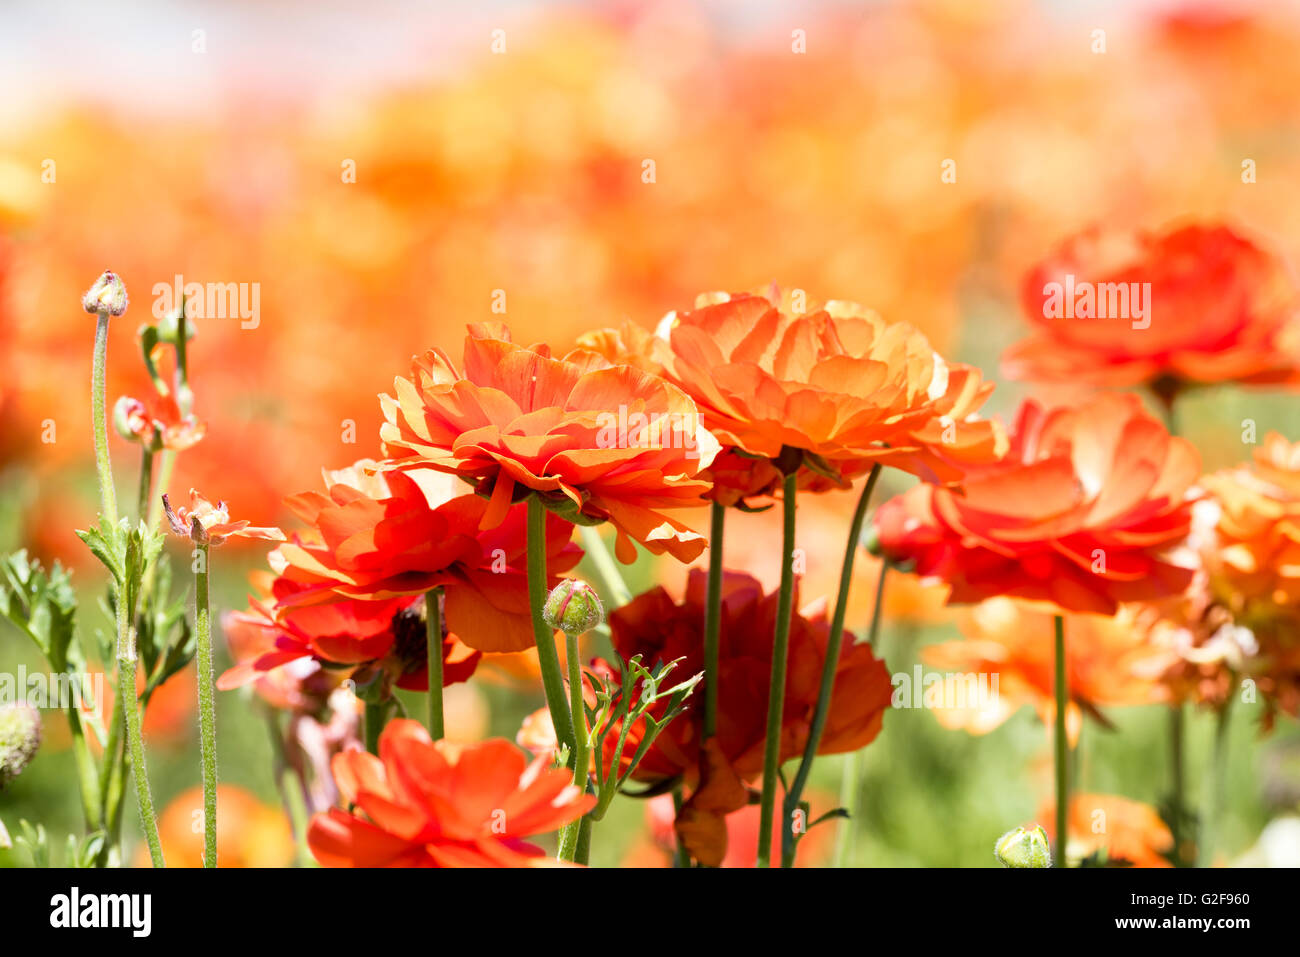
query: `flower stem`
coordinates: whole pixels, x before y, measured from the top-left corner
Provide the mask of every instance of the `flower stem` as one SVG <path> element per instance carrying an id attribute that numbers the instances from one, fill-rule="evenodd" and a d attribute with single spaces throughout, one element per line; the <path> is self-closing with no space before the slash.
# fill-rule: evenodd
<path id="1" fill-rule="evenodd" d="M 97 473 L 100 491 L 102 516 L 110 526 L 117 526 L 117 506 L 107 437 L 106 392 L 105 376 L 109 322 L 110 317 L 107 311 L 98 312 L 92 371 L 92 414 Z"/>
<path id="2" fill-rule="evenodd" d="M 124 601 L 119 595 L 117 611 L 118 644 L 117 651 L 119 704 L 124 710 L 127 739 L 141 825 L 148 845 L 153 866 L 158 869 L 165 866 L 149 784 L 141 727 L 138 698 L 136 692 L 136 659 L 137 655 L 134 628 L 129 625 Z"/>
<path id="3" fill-rule="evenodd" d="M 1186 793 L 1185 754 L 1185 709 L 1180 701 L 1170 706 L 1169 719 L 1169 736 L 1172 792 L 1170 799 L 1171 830 L 1174 838 L 1173 854 L 1175 866 L 1187 866 L 1190 855 L 1186 853 L 1186 824 L 1188 817 Z"/>
<path id="4" fill-rule="evenodd" d="M 713 501 L 710 514 L 709 559 L 704 631 L 704 685 L 703 738 L 707 740 L 716 734 L 718 699 L 718 681 L 722 577 L 723 573 L 723 546 L 725 507 Z"/>
<path id="5" fill-rule="evenodd" d="M 536 494 L 528 497 L 527 514 L 527 576 L 530 607 L 544 692 L 559 744 L 569 748 L 569 765 L 573 766 L 576 756 L 576 741 L 569 706 L 565 699 L 564 688 L 553 631 L 543 619 L 543 609 L 547 596 L 546 555 L 546 509 Z"/>
<path id="6" fill-rule="evenodd" d="M 681 840 L 674 832 L 675 846 L 674 845 L 673 868 L 690 868 L 691 855 Z M 684 803 L 683 790 L 679 783 L 672 791 L 674 810 L 674 821 L 679 817 Z"/>
<path id="7" fill-rule="evenodd" d="M 443 689 L 443 644 L 441 606 L 442 588 L 438 586 L 428 591 L 425 596 L 426 614 L 428 675 L 429 690 L 427 727 L 431 738 L 438 741 L 445 735 Z"/>
<path id="8" fill-rule="evenodd" d="M 844 755 L 839 804 L 849 815 L 838 822 L 833 864 L 837 869 L 848 866 L 852 834 L 856 825 L 860 791 L 858 782 L 860 769 L 861 751 L 855 751 Z"/>
<path id="9" fill-rule="evenodd" d="M 200 736 L 203 792 L 204 796 L 204 825 L 205 843 L 204 866 L 211 869 L 217 867 L 217 761 L 216 750 L 214 673 L 209 604 L 209 546 L 201 543 L 197 545 L 196 586 L 196 625 Z"/>
<path id="10" fill-rule="evenodd" d="M 1067 689 L 1064 618 L 1057 614 L 1054 618 L 1055 644 L 1055 765 L 1056 802 L 1055 823 L 1056 844 L 1054 858 L 1054 866 L 1062 868 L 1066 867 L 1067 822 L 1069 797 L 1068 776 L 1068 747 L 1066 727 Z"/>
<path id="11" fill-rule="evenodd" d="M 631 593 L 618 567 L 605 544 L 596 526 L 580 526 L 580 535 L 586 555 L 591 562 L 602 589 L 612 608 L 620 607 L 631 600 Z"/>
<path id="12" fill-rule="evenodd" d="M 1218 714 L 1216 720 L 1212 761 L 1208 767 L 1203 799 L 1204 803 L 1200 839 L 1198 843 L 1197 866 L 1203 868 L 1212 867 L 1214 848 L 1218 827 L 1218 820 L 1225 802 L 1225 789 L 1227 769 L 1228 733 L 1231 721 L 1231 707 L 1236 691 L 1236 683 L 1234 678 L 1230 692 Z"/>
<path id="13" fill-rule="evenodd" d="M 783 487 L 783 527 L 781 580 L 773 645 L 765 744 L 757 868 L 771 867 L 771 850 L 777 781 L 780 764 L 780 749 L 788 659 L 788 648 L 794 586 L 793 566 L 797 473 L 796 468 L 785 476 Z"/>
<path id="14" fill-rule="evenodd" d="M 379 739 L 384 726 L 388 708 L 386 704 L 374 703 L 367 701 L 364 706 L 364 725 L 365 747 L 367 752 L 378 755 L 379 750 Z"/>
<path id="15" fill-rule="evenodd" d="M 865 517 L 871 496 L 882 467 L 877 463 L 872 469 L 861 493 L 852 519 L 842 567 L 837 598 L 824 657 L 818 698 L 805 749 L 796 774 L 786 794 L 782 830 L 782 867 L 793 866 L 795 848 L 794 815 L 812 769 L 828 717 L 840 652 L 854 565 Z"/>
<path id="16" fill-rule="evenodd" d="M 586 714 L 584 704 L 580 652 L 577 634 L 566 634 L 566 657 L 569 676 L 570 708 L 575 724 L 574 773 L 573 783 L 581 790 L 587 787 L 589 759 Z M 577 860 L 578 843 L 582 822 L 589 814 L 565 826 L 561 832 L 558 860 L 585 863 Z"/>
<path id="17" fill-rule="evenodd" d="M 146 446 L 142 448 L 142 456 L 138 491 L 137 496 L 137 517 L 142 522 L 146 520 L 149 507 L 151 502 L 150 497 L 153 469 L 153 451 Z"/>

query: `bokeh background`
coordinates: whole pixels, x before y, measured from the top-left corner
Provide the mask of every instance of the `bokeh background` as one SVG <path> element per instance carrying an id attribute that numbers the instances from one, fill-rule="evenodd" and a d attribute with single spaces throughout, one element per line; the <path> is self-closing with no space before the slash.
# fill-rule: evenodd
<path id="1" fill-rule="evenodd" d="M 377 453 L 378 395 L 416 352 L 438 343 L 456 354 L 464 323 L 505 317 L 519 338 L 567 347 L 584 329 L 631 320 L 648 326 L 704 291 L 781 284 L 820 298 L 852 299 L 922 327 L 942 352 L 979 365 L 1000 383 L 989 408 L 1005 414 L 1028 389 L 998 376 L 998 354 L 1023 333 L 1015 292 L 1026 267 L 1066 235 L 1096 222 L 1142 228 L 1201 218 L 1226 222 L 1294 262 L 1300 261 L 1300 9 L 1242 2 L 765 2 L 665 0 L 642 2 L 139 2 L 122 6 L 13 0 L 0 9 L 0 544 L 72 566 L 83 595 L 83 630 L 108 627 L 94 606 L 103 579 L 73 532 L 96 515 L 88 395 L 93 329 L 78 296 L 106 266 L 124 276 L 134 305 L 110 333 L 109 399 L 144 388 L 133 332 L 152 307 L 156 282 L 258 283 L 261 304 L 256 329 L 229 318 L 200 321 L 190 374 L 209 438 L 181 458 L 172 489 L 196 487 L 261 525 L 283 520 L 282 497 L 317 484 L 319 471 Z M 857 763 L 850 864 L 989 866 L 995 836 L 1034 817 L 1051 791 L 1048 732 L 1027 707 L 992 734 L 945 730 L 927 710 L 896 710 Z M 1222 859 L 1299 863 L 1300 738 L 1287 718 L 1265 739 L 1250 707 L 1235 713 Z M 264 718 L 240 693 L 220 698 L 220 766 L 246 864 L 291 862 Z M 1110 711 L 1117 730 L 1084 733 L 1080 786 L 1156 804 L 1168 782 L 1160 708 Z M 155 795 L 185 841 L 199 773 L 192 670 L 167 686 L 147 723 Z M 1240 422 L 1300 435 L 1294 397 L 1217 388 L 1187 398 L 1181 419 L 1212 469 L 1244 459 Z M 65 731 L 53 713 L 38 760 L 0 799 L 0 821 L 41 820 L 56 838 L 80 826 Z M 958 634 L 932 594 L 897 578 L 881 640 L 891 671 L 910 670 L 922 645 Z M 491 673 L 452 694 L 455 734 L 512 736 L 540 694 Z M 849 502 L 829 498 L 800 504 L 806 599 L 834 588 Z M 593 863 L 654 862 L 645 804 L 623 800 L 598 832 Z M 747 516 L 728 528 L 728 562 L 776 582 L 771 517 Z M 244 575 L 264 554 L 232 545 L 223 550 L 215 603 L 224 610 L 245 604 Z M 843 759 L 825 758 L 814 778 L 814 806 L 837 803 Z M 0 668 L 41 664 L 16 631 L 0 626 Z M 871 605 L 875 569 L 862 561 L 849 624 L 861 632 Z M 1191 722 L 1190 780 L 1199 782 L 1211 731 L 1206 717 Z M 632 584 L 682 580 L 682 568 L 638 563 Z M 135 450 L 113 437 L 122 496 L 131 489 Z M 1068 402 L 1073 386 L 1061 382 L 1035 391 Z"/>

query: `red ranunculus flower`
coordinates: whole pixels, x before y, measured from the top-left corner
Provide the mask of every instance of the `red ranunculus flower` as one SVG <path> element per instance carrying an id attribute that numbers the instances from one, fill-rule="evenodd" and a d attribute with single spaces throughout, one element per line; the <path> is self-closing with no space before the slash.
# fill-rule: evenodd
<path id="1" fill-rule="evenodd" d="M 723 583 L 719 654 L 717 734 L 708 748 L 702 748 L 702 709 L 694 706 L 668 724 L 647 752 L 633 776 L 649 783 L 683 777 L 693 791 L 676 823 L 683 842 L 698 860 L 715 867 L 726 853 L 726 815 L 747 803 L 748 796 L 743 782 L 761 776 L 777 594 L 764 595 L 758 582 L 746 574 L 726 573 Z M 663 587 L 656 587 L 611 613 L 609 620 L 613 646 L 624 659 L 640 654 L 647 665 L 684 657 L 675 674 L 682 679 L 703 670 L 703 629 L 707 576 L 703 571 L 691 571 L 684 599 L 677 603 Z M 868 645 L 858 644 L 846 633 L 835 678 L 831 708 L 818 753 L 838 753 L 857 750 L 875 739 L 891 699 L 890 674 Z M 829 628 L 820 602 L 793 615 L 780 755 L 783 761 L 803 753 L 817 700 Z M 639 723 L 630 729 L 623 759 L 634 753 L 644 730 Z M 605 761 L 613 761 L 617 732 L 607 736 Z M 695 699 L 704 694 L 703 683 L 694 692 Z"/>
<path id="2" fill-rule="evenodd" d="M 525 837 L 557 829 L 586 813 L 595 804 L 596 796 L 582 794 L 566 770 L 549 767 L 547 758 L 536 758 L 530 765 L 521 751 L 503 738 L 465 746 L 430 739 L 424 728 L 412 720 L 400 719 L 388 723 L 380 737 L 378 757 L 359 750 L 342 752 L 332 761 L 335 780 L 344 801 L 356 809 L 351 813 L 337 808 L 313 818 L 307 838 L 313 854 L 322 865 L 333 867 L 517 867 L 551 863 L 539 848 L 524 841 Z"/>
<path id="3" fill-rule="evenodd" d="M 1159 234 L 1106 232 L 1095 227 L 1066 241 L 1054 254 L 1031 269 L 1024 282 L 1021 307 L 1035 331 L 1007 352 L 1002 365 L 1008 377 L 1045 381 L 1073 381 L 1103 386 L 1155 385 L 1175 390 L 1188 383 L 1300 383 L 1300 321 L 1295 287 L 1282 262 L 1224 226 L 1190 225 Z"/>
<path id="4" fill-rule="evenodd" d="M 1075 408 L 1046 411 L 1033 400 L 1021 406 L 1009 454 L 997 464 L 968 472 L 960 491 L 922 484 L 880 506 L 875 520 L 884 554 L 898 562 L 914 561 L 917 574 L 936 577 L 950 585 L 949 603 L 971 602 L 1002 595 L 1052 603 L 1060 610 L 1113 614 L 1119 602 L 1157 598 L 1180 592 L 1190 584 L 1194 572 L 1170 553 L 1187 538 L 1200 459 L 1190 442 L 1171 436 L 1134 395 L 1101 394 Z"/>
<path id="5" fill-rule="evenodd" d="M 327 493 L 306 492 L 289 498 L 288 505 L 311 526 L 271 553 L 271 568 L 298 587 L 280 597 L 281 604 L 305 604 L 335 600 L 340 596 L 378 600 L 411 596 L 441 585 L 445 593 L 444 616 L 449 629 L 466 644 L 483 651 L 502 652 L 526 650 L 534 641 L 527 595 L 526 570 L 526 519 L 523 506 L 510 507 L 502 518 L 486 529 L 480 527 L 490 503 L 474 493 L 454 494 L 462 485 L 452 477 L 429 469 L 374 474 L 374 463 L 365 459 L 349 469 L 325 473 Z M 556 517 L 547 516 L 547 564 L 551 586 L 581 559 L 583 551 L 571 542 L 572 526 Z"/>

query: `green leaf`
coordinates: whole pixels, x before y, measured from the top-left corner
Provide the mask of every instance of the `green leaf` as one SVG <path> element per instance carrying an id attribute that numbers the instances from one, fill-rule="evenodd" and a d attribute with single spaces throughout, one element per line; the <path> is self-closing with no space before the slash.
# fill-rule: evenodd
<path id="1" fill-rule="evenodd" d="M 38 561 L 30 560 L 23 549 L 0 560 L 0 613 L 35 642 L 56 672 L 66 671 L 69 664 L 81 660 L 75 645 L 77 600 L 67 572 L 56 562 L 48 575 Z"/>

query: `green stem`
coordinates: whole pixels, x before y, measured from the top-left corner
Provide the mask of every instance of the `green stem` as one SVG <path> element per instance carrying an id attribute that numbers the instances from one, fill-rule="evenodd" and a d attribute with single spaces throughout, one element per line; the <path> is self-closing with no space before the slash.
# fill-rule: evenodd
<path id="1" fill-rule="evenodd" d="M 771 867 L 771 850 L 777 780 L 780 767 L 780 749 L 788 659 L 788 649 L 794 586 L 793 566 L 797 473 L 797 468 L 785 476 L 783 487 L 783 527 L 781 580 L 773 645 L 765 744 L 757 868 Z"/>
<path id="2" fill-rule="evenodd" d="M 110 526 L 117 526 L 117 506 L 107 437 L 106 392 L 105 375 L 107 351 L 107 340 L 110 315 L 101 310 L 98 314 L 92 371 L 92 414 L 97 473 L 100 491 L 102 516 Z"/>
<path id="3" fill-rule="evenodd" d="M 379 741 L 386 719 L 388 708 L 387 703 L 373 703 L 367 701 L 364 706 L 364 725 L 365 747 L 369 753 L 377 755 L 379 751 Z"/>
<path id="4" fill-rule="evenodd" d="M 103 824 L 103 803 L 100 799 L 99 792 L 100 773 L 96 769 L 95 762 L 89 748 L 77 703 L 74 701 L 67 709 L 67 718 L 72 740 L 72 748 L 77 766 L 82 806 L 88 832 L 101 828 Z"/>
<path id="5" fill-rule="evenodd" d="M 803 755 L 795 777 L 786 794 L 782 830 L 782 867 L 793 866 L 795 849 L 794 816 L 813 766 L 824 731 L 830 708 L 842 644 L 842 640 L 854 565 L 869 502 L 882 468 L 877 463 L 872 469 L 860 496 L 852 519 L 840 576 L 839 588 L 823 663 L 818 699 Z"/>
<path id="6" fill-rule="evenodd" d="M 217 757 L 216 750 L 214 669 L 209 606 L 209 545 L 200 543 L 197 547 L 196 586 L 196 625 L 200 736 L 203 792 L 204 796 L 204 825 L 205 843 L 204 866 L 211 869 L 217 867 Z"/>
<path id="7" fill-rule="evenodd" d="M 1220 815 L 1224 806 L 1227 765 L 1227 748 L 1231 718 L 1232 703 L 1236 693 L 1235 677 L 1229 693 L 1216 718 L 1212 760 L 1208 768 L 1204 792 L 1204 811 L 1201 827 L 1201 838 L 1198 843 L 1197 866 L 1203 868 L 1212 867 L 1214 849 Z"/>
<path id="8" fill-rule="evenodd" d="M 443 644 L 441 606 L 442 588 L 438 586 L 428 591 L 425 596 L 426 614 L 428 673 L 429 689 L 427 727 L 432 740 L 440 740 L 445 734 L 444 716 L 443 667 Z"/>
<path id="9" fill-rule="evenodd" d="M 153 866 L 158 869 L 165 866 L 149 784 L 136 687 L 136 648 L 134 628 L 128 625 L 124 600 L 119 595 L 117 613 L 118 642 L 117 649 L 119 707 L 124 709 L 127 738 L 141 824 L 148 845 Z"/>
<path id="10" fill-rule="evenodd" d="M 537 495 L 528 497 L 527 514 L 527 575 L 530 606 L 544 692 L 559 744 L 569 748 L 569 767 L 573 766 L 576 755 L 574 727 L 565 697 L 564 688 L 553 631 L 543 618 L 543 609 L 547 596 L 546 555 L 546 509 Z"/>
<path id="11" fill-rule="evenodd" d="M 124 712 L 119 707 L 109 724 L 107 741 L 104 750 L 104 762 L 101 768 L 98 783 L 98 800 L 100 811 L 100 822 L 105 831 L 105 840 L 99 858 L 101 866 L 107 861 L 110 851 L 116 844 L 116 833 L 120 819 L 120 804 L 123 767 L 122 744 L 124 721 Z"/>
<path id="12" fill-rule="evenodd" d="M 1068 840 L 1067 826 L 1069 795 L 1068 778 L 1068 746 L 1066 726 L 1067 693 L 1064 621 L 1062 615 L 1055 615 L 1054 620 L 1055 642 L 1055 768 L 1056 802 L 1055 825 L 1056 840 L 1054 866 L 1062 868 L 1066 867 L 1066 847 Z"/>
<path id="13" fill-rule="evenodd" d="M 703 738 L 707 740 L 716 734 L 719 687 L 718 683 L 721 603 L 721 592 L 723 572 L 723 539 L 726 508 L 716 502 L 712 502 L 710 514 L 709 558 L 704 631 L 704 685 Z"/>
<path id="14" fill-rule="evenodd" d="M 860 751 L 845 754 L 843 763 L 839 805 L 848 812 L 848 817 L 838 821 L 833 866 L 839 869 L 848 866 L 852 835 L 858 819 Z"/>
<path id="15" fill-rule="evenodd" d="M 586 555 L 591 563 L 602 590 L 608 598 L 611 608 L 617 608 L 628 603 L 633 597 L 616 563 L 605 544 L 596 526 L 580 526 L 580 535 Z"/>
<path id="16" fill-rule="evenodd" d="M 569 676 L 570 702 L 569 707 L 575 723 L 574 774 L 574 785 L 585 790 L 588 782 L 589 753 L 587 740 L 588 734 L 584 701 L 578 635 L 566 633 L 566 657 Z M 585 863 L 577 860 L 578 843 L 582 821 L 586 819 L 587 815 L 563 827 L 560 837 L 558 860 Z"/>
<path id="17" fill-rule="evenodd" d="M 1186 852 L 1186 823 L 1188 819 L 1186 792 L 1185 753 L 1185 708 L 1181 701 L 1170 706 L 1169 719 L 1169 736 L 1172 792 L 1170 802 L 1171 829 L 1174 839 L 1173 854 L 1175 866 L 1186 866 L 1190 857 Z"/>
<path id="18" fill-rule="evenodd" d="M 145 445 L 142 449 L 142 457 L 137 498 L 137 514 L 140 521 L 146 520 L 150 503 L 150 497 L 152 478 L 153 451 Z"/>
<path id="19" fill-rule="evenodd" d="M 163 516 L 163 509 L 161 501 L 161 493 L 166 492 L 170 483 L 177 455 L 176 451 L 169 449 L 164 449 L 160 457 L 157 486 L 160 492 L 160 496 L 155 496 L 150 500 L 148 512 L 148 526 L 150 530 L 158 529 Z M 151 573 L 156 563 L 149 568 Z"/>

